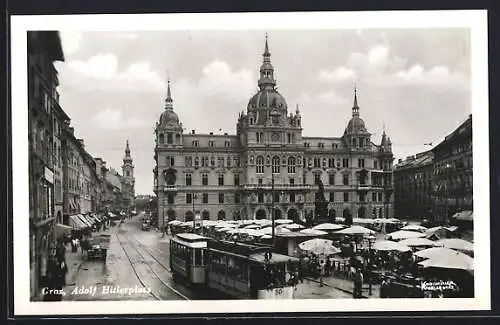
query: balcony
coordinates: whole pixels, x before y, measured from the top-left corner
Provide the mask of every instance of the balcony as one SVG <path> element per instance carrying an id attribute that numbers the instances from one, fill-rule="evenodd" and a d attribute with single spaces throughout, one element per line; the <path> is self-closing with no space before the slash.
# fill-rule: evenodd
<path id="1" fill-rule="evenodd" d="M 358 184 L 357 186 L 357 190 L 360 191 L 368 191 L 372 189 L 372 185 L 368 184 Z"/>
<path id="2" fill-rule="evenodd" d="M 169 192 L 177 192 L 178 190 L 177 186 L 175 185 L 162 185 L 158 186 L 153 186 L 153 192 L 157 193 L 158 191 Z"/>
<path id="3" fill-rule="evenodd" d="M 305 184 L 274 184 L 274 190 L 280 191 L 281 190 L 309 190 L 313 189 L 313 185 Z M 243 184 L 242 186 L 243 190 L 249 190 L 247 191 L 258 190 L 272 190 L 273 187 L 272 184 Z"/>

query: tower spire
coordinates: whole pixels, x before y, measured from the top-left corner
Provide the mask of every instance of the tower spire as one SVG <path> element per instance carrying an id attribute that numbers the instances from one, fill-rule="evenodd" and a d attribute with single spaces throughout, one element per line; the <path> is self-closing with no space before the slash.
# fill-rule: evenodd
<path id="1" fill-rule="evenodd" d="M 170 82 L 170 78 L 168 75 L 167 84 L 167 96 L 165 102 L 166 102 L 165 107 L 165 109 L 173 109 L 173 100 L 171 94 Z"/>
<path id="2" fill-rule="evenodd" d="M 263 56 L 263 62 L 260 68 L 260 78 L 258 82 L 258 86 L 262 89 L 267 88 L 274 88 L 276 85 L 276 81 L 274 78 L 274 68 L 271 63 L 270 57 L 271 55 L 269 51 L 268 36 L 266 32 L 265 41 L 265 46 Z"/>
<path id="3" fill-rule="evenodd" d="M 352 116 L 355 117 L 359 117 L 359 109 L 357 95 L 357 87 L 355 82 L 354 87 L 354 100 L 352 110 Z"/>

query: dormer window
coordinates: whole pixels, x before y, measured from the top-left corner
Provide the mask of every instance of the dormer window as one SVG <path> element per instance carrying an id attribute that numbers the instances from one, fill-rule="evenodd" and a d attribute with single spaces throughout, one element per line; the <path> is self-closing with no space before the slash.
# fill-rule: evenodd
<path id="1" fill-rule="evenodd" d="M 225 147 L 230 147 L 231 146 L 231 142 L 229 141 L 225 141 Z"/>
<path id="2" fill-rule="evenodd" d="M 214 147 L 214 141 L 213 140 L 209 140 L 209 147 Z"/>
<path id="3" fill-rule="evenodd" d="M 167 144 L 172 144 L 173 142 L 173 137 L 172 133 L 167 133 Z"/>
<path id="4" fill-rule="evenodd" d="M 194 140 L 193 139 L 192 144 L 194 147 L 198 147 L 199 145 L 199 141 L 198 140 Z"/>

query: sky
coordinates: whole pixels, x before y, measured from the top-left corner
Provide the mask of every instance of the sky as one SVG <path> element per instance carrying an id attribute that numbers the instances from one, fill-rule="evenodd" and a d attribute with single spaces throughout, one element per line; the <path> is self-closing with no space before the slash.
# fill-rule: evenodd
<path id="1" fill-rule="evenodd" d="M 471 114 L 470 32 L 464 29 L 309 30 L 116 32 L 60 31 L 65 61 L 56 63 L 60 81 L 60 105 L 70 117 L 77 137 L 84 139 L 87 151 L 95 157 L 102 157 L 110 167 L 120 170 L 127 138 L 134 161 L 137 194 L 151 194 L 153 187 L 153 171 L 154 126 L 163 110 L 166 93 L 166 80 L 170 78 L 174 108 L 187 133 L 194 129 L 198 133 L 235 133 L 237 115 L 246 109 L 250 97 L 257 92 L 257 81 L 264 48 L 265 33 L 268 33 L 271 58 L 279 91 L 287 100 L 289 112 L 299 105 L 302 117 L 303 136 L 341 137 L 351 116 L 354 84 L 357 88 L 360 112 L 374 143 L 379 144 L 384 126 L 393 143 L 394 161 L 432 148 L 425 143 L 437 144 Z"/>

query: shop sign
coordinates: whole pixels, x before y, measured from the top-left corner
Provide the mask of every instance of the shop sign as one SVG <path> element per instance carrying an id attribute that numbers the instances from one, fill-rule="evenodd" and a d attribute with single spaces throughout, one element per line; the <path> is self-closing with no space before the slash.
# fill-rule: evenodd
<path id="1" fill-rule="evenodd" d="M 45 167 L 45 171 L 44 175 L 46 180 L 52 184 L 54 179 L 54 174 L 49 168 Z"/>

